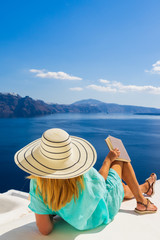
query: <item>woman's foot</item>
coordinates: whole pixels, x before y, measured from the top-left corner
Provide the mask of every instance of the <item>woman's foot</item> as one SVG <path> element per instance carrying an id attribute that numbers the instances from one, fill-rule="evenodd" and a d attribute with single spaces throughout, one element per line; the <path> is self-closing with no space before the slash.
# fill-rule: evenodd
<path id="1" fill-rule="evenodd" d="M 135 212 L 140 213 L 138 214 L 142 214 L 155 213 L 157 211 L 157 207 L 148 199 L 145 198 L 143 202 L 137 202 L 137 208 L 135 208 Z"/>
<path id="2" fill-rule="evenodd" d="M 145 182 L 148 184 L 148 188 L 147 186 L 145 194 L 149 196 L 152 196 L 154 193 L 154 189 L 155 183 L 157 179 L 157 177 L 155 173 L 152 173 L 148 179 L 147 178 Z"/>

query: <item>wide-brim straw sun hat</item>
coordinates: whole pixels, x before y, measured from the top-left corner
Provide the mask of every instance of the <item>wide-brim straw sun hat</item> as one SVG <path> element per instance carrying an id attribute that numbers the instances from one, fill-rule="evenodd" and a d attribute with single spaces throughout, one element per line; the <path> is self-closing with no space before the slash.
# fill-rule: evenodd
<path id="1" fill-rule="evenodd" d="M 41 138 L 37 139 L 18 151 L 14 156 L 15 162 L 21 169 L 28 173 L 32 175 L 37 176 L 44 178 L 63 179 L 67 179 L 76 177 L 82 175 L 86 172 L 95 164 L 97 157 L 96 151 L 94 147 L 90 143 L 84 139 L 75 136 L 71 136 L 65 131 L 61 129 L 56 128 L 52 128 L 44 132 Z"/>

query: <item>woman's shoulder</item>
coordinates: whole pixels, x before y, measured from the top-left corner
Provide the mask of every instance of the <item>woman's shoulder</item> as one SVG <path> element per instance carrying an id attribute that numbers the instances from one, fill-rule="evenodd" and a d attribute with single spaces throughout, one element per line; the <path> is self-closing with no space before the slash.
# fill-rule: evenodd
<path id="1" fill-rule="evenodd" d="M 30 193 L 35 193 L 36 192 L 37 184 L 37 180 L 35 179 L 30 179 Z"/>
<path id="2" fill-rule="evenodd" d="M 105 182 L 105 181 L 101 174 L 93 167 L 83 175 L 85 180 L 90 181 L 95 181 L 93 180 L 100 181 Z"/>

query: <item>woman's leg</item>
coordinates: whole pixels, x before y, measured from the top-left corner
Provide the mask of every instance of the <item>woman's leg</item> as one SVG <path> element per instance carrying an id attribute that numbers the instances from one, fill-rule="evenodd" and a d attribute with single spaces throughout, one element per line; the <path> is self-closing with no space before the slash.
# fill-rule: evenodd
<path id="1" fill-rule="evenodd" d="M 127 185 L 123 183 L 121 184 L 123 184 L 124 192 L 124 199 L 127 200 L 134 198 L 134 196 L 132 192 L 128 186 L 129 185 Z M 149 187 L 147 182 L 146 182 L 143 184 L 139 185 L 141 192 L 143 193 L 147 192 L 147 191 Z"/>
<path id="2" fill-rule="evenodd" d="M 111 168 L 112 168 L 117 172 L 121 179 L 122 179 L 128 184 L 126 185 L 123 184 L 124 188 L 125 198 L 129 197 L 132 198 L 136 195 L 136 196 L 138 200 L 139 201 L 143 199 L 142 194 L 146 189 L 147 183 L 141 188 L 140 187 L 138 183 L 133 169 L 130 163 L 128 163 L 120 161 L 114 161 L 111 166 Z M 143 191 L 140 190 L 142 189 Z"/>
<path id="3" fill-rule="evenodd" d="M 144 184 L 139 185 L 140 188 L 142 193 L 146 193 L 148 196 L 152 196 L 154 192 L 154 185 L 157 179 L 157 177 L 155 173 L 152 173 L 148 179 L 146 180 Z M 129 185 L 124 185 L 126 184 L 122 183 L 123 185 L 125 196 L 124 198 L 127 200 L 128 198 L 128 200 L 133 198 L 134 196 L 132 192 L 128 186 Z"/>
<path id="4" fill-rule="evenodd" d="M 128 163 L 120 161 L 114 161 L 111 166 L 111 168 L 115 170 L 117 172 L 121 179 L 123 179 L 127 184 L 135 198 L 136 198 L 137 202 L 140 202 L 144 204 L 147 204 L 147 200 L 143 195 L 141 191 L 141 189 L 136 178 L 135 173 L 131 164 L 132 163 Z M 138 204 L 137 203 L 137 208 L 141 210 L 145 210 L 145 206 Z M 148 207 L 149 206 L 151 210 L 155 210 L 157 209 L 153 204 L 149 203 Z"/>
<path id="5" fill-rule="evenodd" d="M 121 179 L 122 179 L 123 173 L 123 166 L 124 162 L 120 161 L 116 161 L 118 160 L 114 161 L 111 165 L 111 168 L 115 170 L 118 174 Z"/>

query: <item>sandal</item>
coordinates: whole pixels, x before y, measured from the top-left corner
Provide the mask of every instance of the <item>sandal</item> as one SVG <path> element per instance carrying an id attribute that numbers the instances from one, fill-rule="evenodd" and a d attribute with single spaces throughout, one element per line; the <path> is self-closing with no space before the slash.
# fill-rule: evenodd
<path id="1" fill-rule="evenodd" d="M 154 190 L 155 183 L 157 179 L 157 175 L 154 173 L 152 173 L 149 178 L 144 181 L 147 182 L 148 182 L 149 186 L 148 190 L 146 190 L 148 191 L 144 193 L 149 196 L 150 196 L 150 197 L 154 195 L 155 191 Z M 153 175 L 155 179 L 154 180 L 151 184 L 149 181 L 149 179 L 153 177 Z M 149 194 L 150 189 L 151 189 L 151 193 Z"/>
<path id="2" fill-rule="evenodd" d="M 145 206 L 145 210 L 141 210 L 137 208 L 135 208 L 135 212 L 141 214 L 143 214 L 154 213 L 158 210 L 156 209 L 157 210 L 149 209 L 149 204 L 153 204 L 148 198 L 147 200 L 147 204 L 145 204 L 141 202 L 137 202 L 137 204 L 141 204 L 141 205 Z"/>

